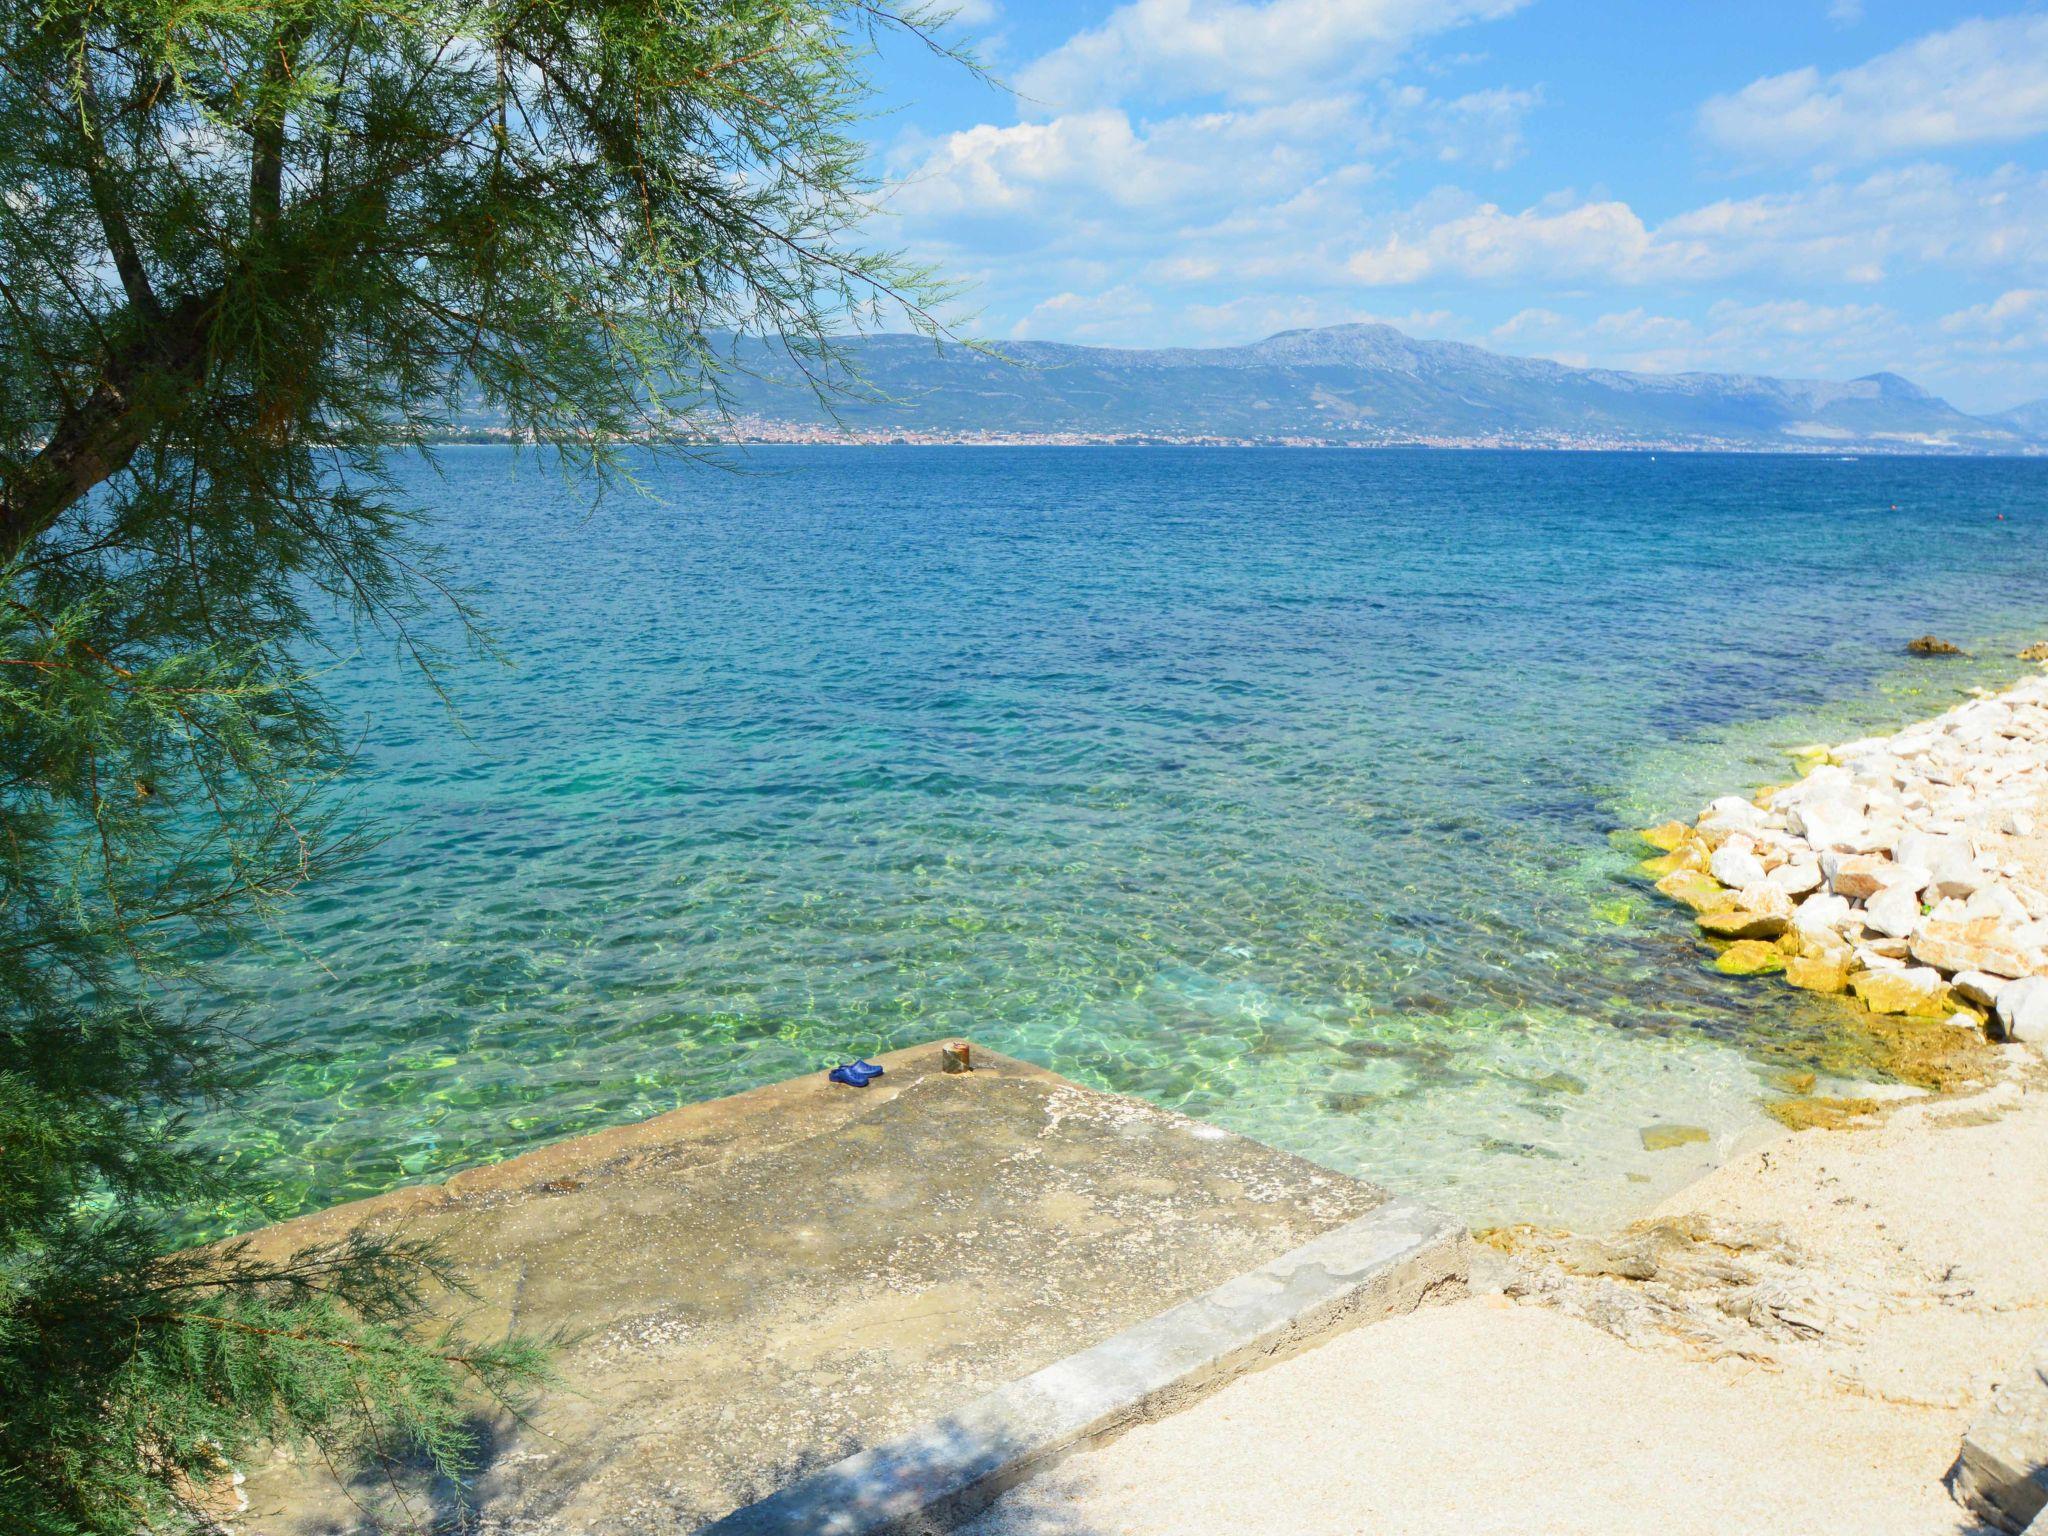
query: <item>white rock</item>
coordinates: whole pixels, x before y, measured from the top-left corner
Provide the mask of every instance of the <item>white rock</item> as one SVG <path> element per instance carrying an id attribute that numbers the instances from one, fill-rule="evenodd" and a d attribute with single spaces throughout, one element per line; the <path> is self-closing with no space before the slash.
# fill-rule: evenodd
<path id="1" fill-rule="evenodd" d="M 1965 1000 L 1987 1007 L 1993 1007 L 2003 989 L 2012 984 L 2008 979 L 1973 970 L 1956 973 L 1951 982 L 1954 991 Z"/>
<path id="2" fill-rule="evenodd" d="M 1789 860 L 1769 872 L 1768 877 L 1771 883 L 1793 896 L 1802 896 L 1818 888 L 1823 880 L 1818 860 L 1809 856 Z"/>
<path id="3" fill-rule="evenodd" d="M 1959 1010 L 1951 1015 L 1945 1022 L 1951 1027 L 1979 1031 L 1984 1027 L 1976 1015 L 1966 1011 Z"/>
<path id="4" fill-rule="evenodd" d="M 2026 910 L 2029 916 L 2037 920 L 2048 918 L 2048 894 L 2031 885 L 2018 880 L 2009 880 L 2005 883 L 2015 898 Z"/>
<path id="5" fill-rule="evenodd" d="M 1968 847 L 1960 838 L 1935 834 L 1919 829 L 1902 834 L 1894 850 L 1897 861 L 1903 864 L 1919 866 L 1932 871 L 1950 854 L 1960 852 L 1967 857 Z"/>
<path id="6" fill-rule="evenodd" d="M 1868 822 L 1860 833 L 1852 834 L 1847 845 L 1851 851 L 1891 855 L 1903 830 L 1903 822 L 1893 819 L 1874 819 Z"/>
<path id="7" fill-rule="evenodd" d="M 1888 886 L 1899 886 L 1918 894 L 1926 891 L 1931 883 L 1931 873 L 1924 866 L 1895 863 L 1882 872 L 1883 883 Z"/>
<path id="8" fill-rule="evenodd" d="M 2048 976 L 2031 976 L 2007 984 L 1998 996 L 1994 1016 L 2003 1038 L 2033 1044 L 2048 1042 Z"/>
<path id="9" fill-rule="evenodd" d="M 1759 916 L 1785 919 L 1788 923 L 1795 911 L 1792 899 L 1783 889 L 1766 879 L 1740 888 L 1736 895 L 1736 905 L 1739 910 Z"/>
<path id="10" fill-rule="evenodd" d="M 1820 892 L 1810 896 L 1798 905 L 1793 917 L 1793 926 L 1804 933 L 1821 935 L 1839 932 L 1855 918 L 1848 899 L 1832 893 Z"/>
<path id="11" fill-rule="evenodd" d="M 1731 838 L 1714 851 L 1709 862 L 1709 872 L 1725 886 L 1738 889 L 1764 883 L 1767 873 L 1746 838 Z"/>
<path id="12" fill-rule="evenodd" d="M 1927 887 L 1937 896 L 1968 897 L 1985 883 L 1985 875 L 1965 846 L 1956 846 L 1948 849 L 1931 867 L 1931 879 Z"/>
<path id="13" fill-rule="evenodd" d="M 1854 957 L 1857 969 L 1901 971 L 1907 968 L 1904 955 L 1886 954 L 1867 944 L 1855 946 Z"/>
<path id="14" fill-rule="evenodd" d="M 1864 918 L 1866 925 L 1889 937 L 1900 939 L 1908 938 L 1921 921 L 1921 909 L 1915 893 L 1900 884 L 1885 888 L 1870 898 L 1865 907 Z"/>
<path id="15" fill-rule="evenodd" d="M 1869 840 L 1869 829 L 1860 803 L 1836 792 L 1825 795 L 1811 796 L 1787 810 L 1787 822 L 1791 830 L 1799 834 L 1815 849 L 1858 849 Z"/>
<path id="16" fill-rule="evenodd" d="M 1751 802 L 1738 796 L 1725 796 L 1712 801 L 1698 821 L 1697 828 L 1710 844 L 1718 844 L 1732 834 L 1760 830 L 1767 824 L 1763 812 Z"/>
<path id="17" fill-rule="evenodd" d="M 2006 927 L 2017 930 L 2028 926 L 2032 919 L 2026 908 L 2003 883 L 1994 883 L 1981 887 L 1962 904 L 1960 920 L 1967 922 L 1982 918 L 1994 918 Z"/>
<path id="18" fill-rule="evenodd" d="M 1875 894 L 1897 878 L 1889 861 L 1873 855 L 1839 853 L 1830 851 L 1822 854 L 1819 861 L 1827 884 L 1837 894 L 1853 900 L 1865 899 Z"/>
<path id="19" fill-rule="evenodd" d="M 2033 834 L 2035 824 L 2033 818 L 2027 811 L 2019 809 L 2010 809 L 2001 813 L 1994 824 L 1997 830 L 2013 836 L 2027 837 Z"/>

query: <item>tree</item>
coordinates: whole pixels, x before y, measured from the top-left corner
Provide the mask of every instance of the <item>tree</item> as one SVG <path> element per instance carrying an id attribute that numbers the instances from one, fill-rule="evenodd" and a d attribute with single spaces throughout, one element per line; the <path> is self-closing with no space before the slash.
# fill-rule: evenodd
<path id="1" fill-rule="evenodd" d="M 425 1299 L 445 1275 L 431 1250 L 359 1239 L 266 1268 L 233 1245 L 176 1253 L 164 1215 L 216 1192 L 214 1168 L 181 1135 L 184 1115 L 228 1084 L 238 1006 L 205 961 L 350 850 L 327 791 L 344 758 L 305 662 L 338 610 L 435 664 L 410 627 L 424 604 L 450 600 L 425 532 L 384 471 L 479 396 L 601 485 L 623 473 L 622 445 L 720 405 L 721 335 L 770 334 L 822 381 L 837 385 L 833 335 L 889 309 L 933 331 L 931 277 L 860 238 L 873 190 L 853 130 L 871 93 L 863 65 L 878 31 L 897 28 L 937 49 L 935 17 L 853 0 L 44 0 L 6 7 L 0 87 L 0 1350 L 0 1527 L 22 1533 L 126 1533 L 202 1524 L 205 1488 L 257 1436 L 309 1439 L 334 1456 L 414 1441 L 447 1466 L 463 1393 L 511 1391 L 544 1367 L 530 1341 L 469 1342 L 436 1330 Z"/>

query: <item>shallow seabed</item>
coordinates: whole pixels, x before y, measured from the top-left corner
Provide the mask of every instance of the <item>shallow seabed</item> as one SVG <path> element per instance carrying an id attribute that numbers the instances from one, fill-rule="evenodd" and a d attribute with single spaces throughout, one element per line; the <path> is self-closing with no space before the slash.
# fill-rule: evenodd
<path id="1" fill-rule="evenodd" d="M 475 447 L 408 474 L 513 662 L 450 666 L 465 738 L 385 644 L 368 640 L 328 674 L 344 716 L 363 732 L 358 799 L 390 840 L 299 908 L 273 952 L 244 966 L 261 1043 L 248 1098 L 201 1133 L 286 1184 L 275 1206 L 202 1214 L 213 1229 L 330 1203 L 894 1045 L 958 1032 L 1093 1084 L 1139 1093 L 1472 1216 L 1597 1221 L 1683 1180 L 1759 1124 L 1771 1070 L 1841 1055 L 1853 1016 L 1836 1003 L 1712 974 L 1687 922 L 1639 881 L 1627 829 L 1691 811 L 1712 795 L 1790 776 L 1787 748 L 1896 726 L 2017 673 L 2016 646 L 2048 635 L 2048 461 L 1189 450 L 755 450 L 739 475 L 650 466 L 649 498 L 587 503 L 535 460 Z M 1932 629 L 1987 660 L 1909 663 L 1899 647 Z M 1703 1126 L 1714 1141 L 1648 1153 L 1639 1132 L 1658 1122 Z"/>

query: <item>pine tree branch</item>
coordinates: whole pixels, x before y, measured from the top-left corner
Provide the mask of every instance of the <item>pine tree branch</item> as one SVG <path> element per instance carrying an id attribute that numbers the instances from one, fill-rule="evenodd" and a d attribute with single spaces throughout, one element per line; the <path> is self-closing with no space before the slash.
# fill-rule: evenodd
<path id="1" fill-rule="evenodd" d="M 84 495 L 124 469 L 172 402 L 187 397 L 203 380 L 210 332 L 220 312 L 221 292 L 186 298 L 153 323 L 145 324 L 134 341 L 113 352 L 92 392 L 82 403 L 64 412 L 42 447 L 0 489 L 0 566 L 22 553 Z"/>

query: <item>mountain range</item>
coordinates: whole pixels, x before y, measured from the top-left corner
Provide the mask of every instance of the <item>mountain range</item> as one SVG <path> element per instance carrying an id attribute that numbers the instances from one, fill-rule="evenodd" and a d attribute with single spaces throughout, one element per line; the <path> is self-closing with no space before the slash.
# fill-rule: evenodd
<path id="1" fill-rule="evenodd" d="M 2048 451 L 2048 400 L 1986 418 L 1967 414 L 1894 373 L 1880 373 L 1843 382 L 1713 373 L 1656 374 L 1574 367 L 1553 361 L 1505 356 L 1462 343 L 1415 339 L 1386 324 L 1354 324 L 1283 332 L 1251 345 L 1209 348 L 1129 349 L 1020 340 L 986 352 L 905 335 L 881 334 L 848 340 L 845 354 L 867 385 L 867 394 L 828 413 L 802 384 L 800 372 L 772 344 L 744 338 L 731 344 L 740 369 L 728 382 L 739 435 L 883 438 L 1081 437 L 1090 440 L 1314 440 L 1335 443 L 1493 443 L 1536 446 L 1654 446 L 2022 453 Z"/>

